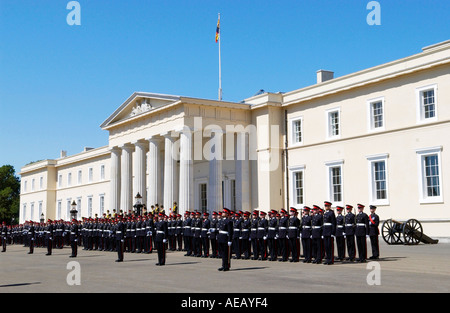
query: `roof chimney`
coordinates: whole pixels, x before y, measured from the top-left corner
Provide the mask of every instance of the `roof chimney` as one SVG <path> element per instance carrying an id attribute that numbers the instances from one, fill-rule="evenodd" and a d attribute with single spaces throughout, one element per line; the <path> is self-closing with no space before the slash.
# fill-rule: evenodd
<path id="1" fill-rule="evenodd" d="M 321 83 L 332 79 L 334 78 L 334 72 L 330 71 L 322 70 L 318 70 L 317 73 L 317 83 Z"/>
<path id="2" fill-rule="evenodd" d="M 60 154 L 60 158 L 65 158 L 67 155 L 67 151 L 65 150 L 61 150 Z"/>

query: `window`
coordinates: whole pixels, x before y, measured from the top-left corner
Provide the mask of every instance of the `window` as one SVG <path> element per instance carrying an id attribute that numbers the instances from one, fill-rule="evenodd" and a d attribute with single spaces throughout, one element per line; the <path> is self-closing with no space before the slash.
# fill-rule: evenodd
<path id="1" fill-rule="evenodd" d="M 289 182 L 290 196 L 289 194 L 290 200 L 290 206 L 301 206 L 305 203 L 304 194 L 304 166 L 297 166 L 293 167 L 289 167 L 290 175 Z"/>
<path id="2" fill-rule="evenodd" d="M 417 122 L 433 121 L 437 121 L 437 85 L 431 85 L 429 86 L 423 87 L 416 89 L 417 113 Z"/>
<path id="3" fill-rule="evenodd" d="M 61 216 L 62 210 L 62 200 L 58 200 L 57 205 L 57 215 L 56 219 L 60 219 L 63 217 Z"/>
<path id="4" fill-rule="evenodd" d="M 33 221 L 34 221 L 34 202 L 30 204 L 30 220 Z"/>
<path id="5" fill-rule="evenodd" d="M 61 188 L 62 186 L 62 176 L 60 173 L 58 176 L 58 187 Z"/>
<path id="6" fill-rule="evenodd" d="M 68 173 L 68 186 L 71 186 L 72 184 L 72 173 Z"/>
<path id="7" fill-rule="evenodd" d="M 337 205 L 343 205 L 343 161 L 335 161 L 326 163 L 327 172 L 328 188 L 328 196 L 329 200 Z"/>
<path id="8" fill-rule="evenodd" d="M 41 201 L 39 201 L 38 206 L 38 219 L 40 219 L 43 212 L 43 202 Z"/>
<path id="9" fill-rule="evenodd" d="M 25 203 L 24 202 L 23 207 L 22 216 L 25 221 L 26 219 L 27 204 Z"/>
<path id="10" fill-rule="evenodd" d="M 27 181 L 24 181 L 23 190 L 25 192 L 27 192 Z"/>
<path id="11" fill-rule="evenodd" d="M 88 196 L 88 201 L 87 205 L 88 211 L 88 217 L 92 217 L 92 196 Z"/>
<path id="12" fill-rule="evenodd" d="M 81 197 L 80 197 L 78 198 L 77 199 L 77 205 L 78 217 L 77 216 L 78 220 L 81 213 Z"/>
<path id="13" fill-rule="evenodd" d="M 71 198 L 68 198 L 67 200 L 66 215 L 66 220 L 71 220 L 70 212 L 71 210 Z"/>
<path id="14" fill-rule="evenodd" d="M 34 191 L 35 189 L 35 179 L 32 179 L 31 186 L 31 191 Z"/>
<path id="15" fill-rule="evenodd" d="M 105 179 L 105 165 L 101 165 L 100 170 L 100 179 L 103 180 Z"/>
<path id="16" fill-rule="evenodd" d="M 303 143 L 303 120 L 302 116 L 297 118 L 291 119 L 289 132 L 291 135 L 290 141 L 291 145 L 299 145 Z"/>
<path id="17" fill-rule="evenodd" d="M 200 208 L 202 212 L 206 212 L 207 210 L 207 184 L 205 183 L 203 183 L 199 185 L 200 187 Z"/>
<path id="18" fill-rule="evenodd" d="M 231 210 L 235 211 L 236 209 L 236 182 L 233 178 L 233 180 L 230 180 L 231 190 Z"/>
<path id="19" fill-rule="evenodd" d="M 43 177 L 40 177 L 39 187 L 41 191 L 44 187 L 44 184 Z"/>
<path id="20" fill-rule="evenodd" d="M 295 199 L 297 204 L 303 204 L 303 171 L 299 171 L 294 173 L 294 186 L 295 190 L 294 191 Z"/>
<path id="21" fill-rule="evenodd" d="M 368 119 L 369 130 L 383 130 L 384 128 L 384 97 L 379 97 L 381 98 L 373 99 L 368 101 Z"/>
<path id="22" fill-rule="evenodd" d="M 93 182 L 93 168 L 89 168 L 88 173 L 88 181 L 89 183 Z"/>
<path id="23" fill-rule="evenodd" d="M 340 136 L 340 109 L 335 109 L 327 111 L 327 139 L 332 139 L 339 138 Z"/>
<path id="24" fill-rule="evenodd" d="M 381 205 L 389 205 L 388 192 L 387 165 L 388 154 L 380 155 L 368 156 L 367 158 L 369 162 L 369 180 L 370 178 L 369 187 L 369 199 L 372 204 Z"/>
<path id="25" fill-rule="evenodd" d="M 417 155 L 418 159 L 419 181 L 419 187 L 420 203 L 428 203 L 443 202 L 442 191 L 442 184 L 441 161 L 441 153 L 442 147 L 434 147 L 436 148 L 424 149 L 416 150 Z"/>
<path id="26" fill-rule="evenodd" d="M 104 201 L 105 197 L 104 194 L 101 194 L 100 197 L 100 201 L 99 205 L 100 211 L 100 216 L 103 216 L 104 210 Z"/>
<path id="27" fill-rule="evenodd" d="M 82 170 L 78 170 L 78 184 L 82 184 Z"/>

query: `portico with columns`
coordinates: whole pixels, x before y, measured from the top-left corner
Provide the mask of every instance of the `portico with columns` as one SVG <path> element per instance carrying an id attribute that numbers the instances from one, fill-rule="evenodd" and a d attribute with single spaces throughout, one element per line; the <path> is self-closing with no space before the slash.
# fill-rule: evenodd
<path id="1" fill-rule="evenodd" d="M 201 99 L 144 93 L 135 93 L 101 125 L 102 129 L 109 131 L 109 148 L 111 152 L 110 183 L 110 208 L 127 213 L 133 209 L 134 197 L 139 192 L 149 212 L 151 205 L 163 205 L 166 214 L 170 213 L 174 203 L 178 203 L 178 213 L 183 214 L 188 210 L 193 210 L 213 212 L 226 207 L 236 210 L 251 210 L 251 170 L 248 147 L 249 134 L 244 132 L 227 132 L 227 126 L 244 126 L 236 129 L 242 129 L 251 123 L 250 107 L 244 104 L 221 102 Z"/>

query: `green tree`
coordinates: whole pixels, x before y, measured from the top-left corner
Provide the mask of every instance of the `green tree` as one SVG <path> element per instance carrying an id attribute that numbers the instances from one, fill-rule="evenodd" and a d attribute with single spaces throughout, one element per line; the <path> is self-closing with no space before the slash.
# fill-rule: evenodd
<path id="1" fill-rule="evenodd" d="M 15 174 L 15 170 L 13 166 L 9 165 L 5 165 L 0 168 L 0 221 L 4 221 L 8 224 L 10 224 L 12 219 L 18 219 L 20 203 L 20 179 Z"/>

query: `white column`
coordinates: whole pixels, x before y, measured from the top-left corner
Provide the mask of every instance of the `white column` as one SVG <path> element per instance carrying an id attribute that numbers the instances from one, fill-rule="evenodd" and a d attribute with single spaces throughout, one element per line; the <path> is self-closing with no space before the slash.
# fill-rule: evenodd
<path id="1" fill-rule="evenodd" d="M 159 197 L 160 179 L 159 171 L 160 165 L 160 140 L 154 137 L 145 139 L 149 141 L 149 149 L 147 162 L 148 166 L 148 172 L 149 176 L 148 185 L 148 190 L 147 209 L 150 210 L 151 205 L 159 204 L 157 203 L 161 201 Z"/>
<path id="2" fill-rule="evenodd" d="M 188 210 L 192 210 L 194 203 L 194 197 L 193 193 L 194 188 L 193 169 L 193 160 L 192 137 L 192 131 L 186 127 L 180 134 L 180 162 L 179 185 L 179 214 L 183 215 Z"/>
<path id="3" fill-rule="evenodd" d="M 126 144 L 119 147 L 122 149 L 121 162 L 121 190 L 120 205 L 120 209 L 123 210 L 124 214 L 127 214 L 132 208 L 133 197 L 132 192 L 132 159 L 133 145 Z"/>
<path id="4" fill-rule="evenodd" d="M 212 136 L 211 142 L 215 150 L 213 154 L 211 150 L 210 153 L 215 155 L 209 162 L 209 174 L 207 190 L 207 205 L 210 211 L 220 211 L 223 209 L 222 194 L 222 170 L 223 148 L 223 139 L 222 141 L 223 134 L 223 130 L 212 130 L 213 135 Z"/>
<path id="5" fill-rule="evenodd" d="M 167 132 L 161 135 L 164 137 L 165 152 L 164 155 L 164 196 L 163 203 L 165 212 L 168 213 L 170 208 L 171 208 L 174 200 L 174 191 L 176 182 L 174 178 L 174 173 L 176 169 L 176 161 L 173 149 L 174 141 L 171 135 L 171 132 Z"/>
<path id="6" fill-rule="evenodd" d="M 110 202 L 111 214 L 115 209 L 117 213 L 119 213 L 120 203 L 120 184 L 121 180 L 120 176 L 121 170 L 120 172 L 121 162 L 121 150 L 117 147 L 113 147 L 108 150 L 111 152 L 110 175 L 110 199 L 109 204 Z"/>
<path id="7" fill-rule="evenodd" d="M 139 193 L 142 197 L 142 203 L 146 203 L 147 196 L 146 183 L 146 152 L 147 146 L 145 142 L 141 140 L 132 143 L 135 147 L 135 151 L 133 161 L 134 180 L 133 183 L 133 195 L 132 193 L 133 199 Z"/>
<path id="8" fill-rule="evenodd" d="M 237 133 L 237 136 L 236 147 L 237 145 L 236 154 L 235 170 L 236 174 L 236 205 L 240 210 L 245 211 L 250 211 L 250 173 L 249 148 L 248 133 L 244 132 L 242 133 Z"/>

